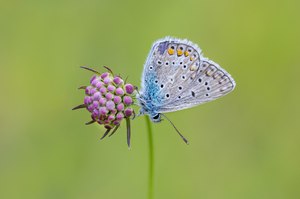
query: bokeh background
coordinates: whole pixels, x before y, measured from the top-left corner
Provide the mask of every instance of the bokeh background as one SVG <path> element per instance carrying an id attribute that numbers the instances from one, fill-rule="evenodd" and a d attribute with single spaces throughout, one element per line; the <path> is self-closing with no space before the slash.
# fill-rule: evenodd
<path id="1" fill-rule="evenodd" d="M 99 141 L 105 129 L 96 125 L 84 126 L 89 119 L 88 111 L 71 111 L 72 107 L 81 103 L 84 95 L 77 87 L 88 83 L 91 73 L 78 67 L 85 65 L 101 70 L 105 64 L 134 84 L 139 85 L 144 62 L 154 40 L 170 35 L 190 39 L 201 47 L 205 55 L 221 65 L 236 79 L 237 86 L 235 91 L 223 98 L 194 108 L 166 114 L 190 141 L 190 145 L 185 145 L 168 122 L 153 124 L 153 131 L 155 155 L 155 198 L 255 199 L 300 198 L 300 85 L 299 81 L 300 27 L 300 2 L 296 0 L 279 1 L 265 0 L 242 1 L 236 0 L 223 1 L 217 0 L 153 1 L 118 1 L 114 0 L 84 1 L 38 1 L 2 0 L 0 10 L 0 83 L 1 87 L 0 110 L 0 198 L 15 199 L 77 199 L 120 198 L 141 199 L 147 196 L 148 147 L 145 117 L 138 117 L 132 123 L 132 147 L 129 151 L 126 144 L 126 131 L 124 126 L 111 138 Z"/>

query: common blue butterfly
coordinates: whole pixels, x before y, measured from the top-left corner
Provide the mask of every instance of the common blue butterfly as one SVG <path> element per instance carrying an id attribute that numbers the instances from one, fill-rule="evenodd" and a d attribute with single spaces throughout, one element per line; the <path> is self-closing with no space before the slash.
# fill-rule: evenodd
<path id="1" fill-rule="evenodd" d="M 153 122 L 160 122 L 162 116 L 169 120 L 176 130 L 187 144 L 187 141 L 180 133 L 169 119 L 162 114 L 164 113 L 171 112 L 193 107 L 216 99 L 225 95 L 232 91 L 235 87 L 235 82 L 229 73 L 228 73 L 216 63 L 203 56 L 199 47 L 195 44 L 185 39 L 183 40 L 170 37 L 166 37 L 155 42 L 152 47 L 144 65 L 141 89 L 137 97 L 140 107 L 140 115 L 147 114 Z"/>

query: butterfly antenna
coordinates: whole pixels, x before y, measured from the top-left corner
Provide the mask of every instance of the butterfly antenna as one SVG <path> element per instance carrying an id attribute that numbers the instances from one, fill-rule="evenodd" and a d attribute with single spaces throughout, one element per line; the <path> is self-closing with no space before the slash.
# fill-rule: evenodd
<path id="1" fill-rule="evenodd" d="M 85 66 L 81 66 L 79 67 L 90 71 L 95 73 L 99 75 L 101 75 L 101 73 L 93 69 L 89 68 Z"/>
<path id="2" fill-rule="evenodd" d="M 188 140 L 182 135 L 173 123 L 170 119 L 163 114 L 160 114 L 167 119 L 171 124 L 177 132 L 179 135 L 183 140 L 186 144 L 189 144 Z"/>
<path id="3" fill-rule="evenodd" d="M 134 86 L 134 88 L 137 92 L 140 96 L 140 94 L 137 86 Z"/>

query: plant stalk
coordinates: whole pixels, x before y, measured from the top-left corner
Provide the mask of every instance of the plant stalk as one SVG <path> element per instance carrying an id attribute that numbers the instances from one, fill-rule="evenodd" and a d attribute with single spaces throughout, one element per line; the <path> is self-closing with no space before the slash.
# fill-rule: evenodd
<path id="1" fill-rule="evenodd" d="M 146 120 L 147 127 L 148 133 L 148 138 L 149 154 L 149 161 L 148 180 L 148 199 L 153 199 L 153 186 L 154 168 L 154 162 L 153 139 L 152 131 L 151 122 L 148 116 L 145 116 Z"/>

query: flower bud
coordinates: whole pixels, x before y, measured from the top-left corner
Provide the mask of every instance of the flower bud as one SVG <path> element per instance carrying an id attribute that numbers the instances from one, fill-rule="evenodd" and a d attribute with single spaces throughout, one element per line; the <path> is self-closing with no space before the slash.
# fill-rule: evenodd
<path id="1" fill-rule="evenodd" d="M 116 94 L 120 96 L 120 95 L 124 95 L 124 93 L 123 89 L 119 87 L 119 88 L 116 89 Z"/>
<path id="2" fill-rule="evenodd" d="M 85 87 L 85 91 L 84 104 L 78 107 L 85 108 L 90 112 L 92 120 L 90 123 L 96 122 L 101 125 L 103 125 L 107 129 L 112 129 L 120 125 L 123 119 L 131 117 L 134 113 L 134 110 L 130 107 L 133 103 L 135 89 L 133 85 L 128 83 L 124 86 L 124 80 L 118 76 L 113 76 L 110 72 L 106 72 L 99 75 L 93 75 L 90 81 L 90 85 Z"/>
<path id="3" fill-rule="evenodd" d="M 123 81 L 120 77 L 116 76 L 113 81 L 114 81 L 115 84 L 119 85 L 123 83 Z"/>
<path id="4" fill-rule="evenodd" d="M 106 108 L 109 110 L 111 110 L 115 109 L 115 103 L 112 101 L 108 101 L 106 104 Z"/>
<path id="5" fill-rule="evenodd" d="M 125 86 L 125 90 L 127 94 L 131 94 L 134 92 L 134 88 L 133 85 L 130 84 L 126 84 Z"/>
<path id="6" fill-rule="evenodd" d="M 124 96 L 124 100 L 123 98 L 124 104 L 128 105 L 131 105 L 133 102 L 132 98 L 129 96 Z"/>
<path id="7" fill-rule="evenodd" d="M 126 110 L 125 108 L 124 114 L 125 112 L 125 117 L 130 117 L 133 113 L 133 109 L 131 108 L 127 108 Z"/>

